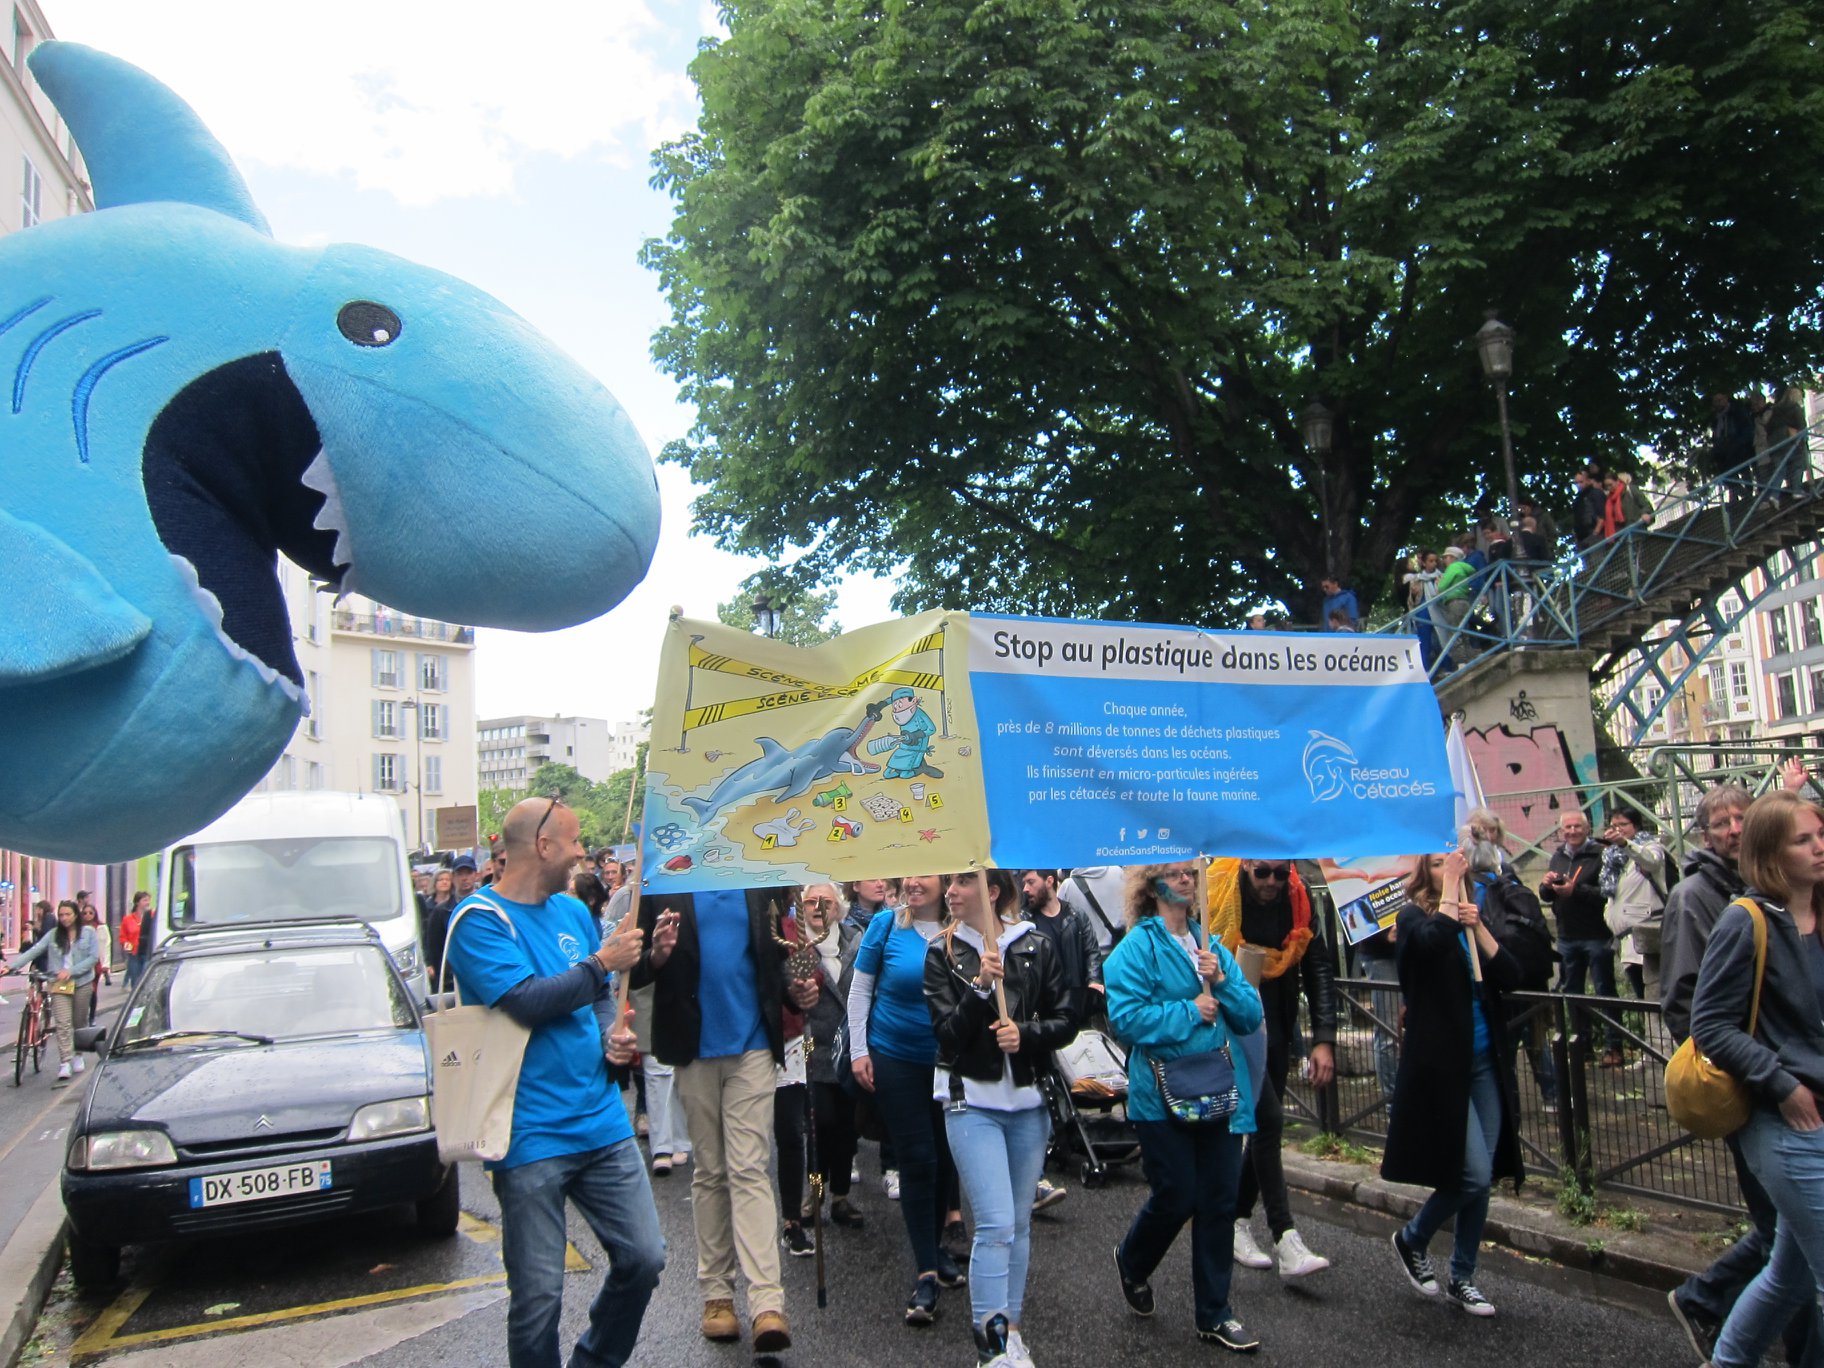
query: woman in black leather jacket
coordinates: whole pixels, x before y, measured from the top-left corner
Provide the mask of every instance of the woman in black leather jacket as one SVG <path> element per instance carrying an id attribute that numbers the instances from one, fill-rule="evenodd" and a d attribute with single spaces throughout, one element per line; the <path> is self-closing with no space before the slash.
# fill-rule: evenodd
<path id="1" fill-rule="evenodd" d="M 1054 1051 L 1072 1040 L 1077 1030 L 1067 1012 L 1061 965 L 1048 939 L 1019 917 L 1018 889 L 1012 873 L 994 869 L 985 873 L 997 943 L 989 944 L 983 934 L 982 872 L 972 871 L 950 877 L 945 897 L 952 921 L 927 950 L 925 992 L 939 1046 L 934 1091 L 944 1110 L 946 1133 L 960 1179 L 976 1219 L 969 1278 L 973 1326 L 980 1363 L 1030 1361 L 1021 1336 L 1021 1314 L 1028 1263 L 1032 1196 L 1043 1166 L 1050 1123 L 1040 1083 Z M 1004 991 L 1006 1016 L 1000 1017 L 996 985 Z"/>

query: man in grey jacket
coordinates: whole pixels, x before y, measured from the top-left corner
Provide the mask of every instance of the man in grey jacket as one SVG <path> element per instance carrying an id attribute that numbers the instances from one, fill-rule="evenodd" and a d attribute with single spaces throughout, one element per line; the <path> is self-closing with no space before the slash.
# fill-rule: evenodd
<path id="1" fill-rule="evenodd" d="M 1751 800 L 1745 788 L 1725 784 L 1707 792 L 1697 807 L 1696 826 L 1705 845 L 1688 856 L 1682 879 L 1669 893 L 1662 926 L 1661 995 L 1665 1024 L 1675 1043 L 1689 1035 L 1692 998 L 1705 951 L 1719 917 L 1745 887 L 1736 867 L 1741 841 L 1743 816 Z M 1668 1295 L 1668 1303 L 1701 1359 L 1708 1363 L 1729 1310 L 1771 1256 L 1776 1214 L 1772 1201 L 1750 1170 L 1734 1135 L 1726 1140 L 1734 1160 L 1739 1188 L 1751 1218 L 1751 1229 L 1705 1271 L 1693 1275 Z M 1815 1307 L 1796 1316 L 1785 1334 L 1787 1363 L 1804 1368 L 1824 1368 L 1824 1332 Z M 1785 777 L 1788 789 L 1802 788 L 1806 778 L 1802 767 L 1789 767 Z"/>

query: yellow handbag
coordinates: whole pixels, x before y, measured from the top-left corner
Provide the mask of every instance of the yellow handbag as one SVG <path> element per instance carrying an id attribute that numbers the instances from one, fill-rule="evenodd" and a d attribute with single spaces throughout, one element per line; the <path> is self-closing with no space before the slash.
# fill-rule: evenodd
<path id="1" fill-rule="evenodd" d="M 1673 1121 L 1696 1137 L 1709 1139 L 1722 1138 L 1745 1126 L 1751 1112 L 1751 1097 L 1746 1086 L 1706 1057 L 1692 1036 L 1685 1039 L 1668 1061 L 1665 1071 L 1666 1108 Z M 1766 965 L 1768 932 L 1764 912 L 1752 899 L 1742 898 L 1734 901 L 1749 912 L 1753 925 L 1756 971 L 1747 1033 L 1752 1037 L 1758 1024 L 1758 1010 Z"/>

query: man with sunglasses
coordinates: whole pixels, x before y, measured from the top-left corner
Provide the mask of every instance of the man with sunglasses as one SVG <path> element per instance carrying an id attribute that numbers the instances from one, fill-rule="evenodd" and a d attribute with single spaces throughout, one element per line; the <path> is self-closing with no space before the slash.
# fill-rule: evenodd
<path id="1" fill-rule="evenodd" d="M 1698 803 L 1694 822 L 1704 846 L 1688 854 L 1681 879 L 1668 894 L 1662 922 L 1660 991 L 1665 1025 L 1674 1042 L 1682 1043 L 1689 1034 L 1691 1005 L 1700 966 L 1711 934 L 1724 909 L 1746 888 L 1737 868 L 1745 812 L 1752 798 L 1745 788 L 1731 784 L 1710 789 Z M 1692 1275 L 1668 1295 L 1668 1303 L 1701 1361 L 1709 1361 L 1729 1310 L 1770 1258 L 1777 1214 L 1770 1197 L 1744 1161 L 1737 1136 L 1725 1139 L 1735 1163 L 1739 1190 L 1751 1217 L 1751 1228 L 1706 1270 Z M 1797 1368 L 1820 1368 L 1824 1363 L 1824 1328 L 1814 1302 L 1793 1318 L 1784 1335 L 1787 1362 Z M 1793 793 L 1803 790 L 1809 776 L 1796 760 L 1785 767 L 1784 786 Z"/>
<path id="2" fill-rule="evenodd" d="M 1315 918 L 1306 886 L 1286 860 L 1243 860 L 1235 873 L 1220 864 L 1211 879 L 1212 926 L 1232 952 L 1240 943 L 1260 950 L 1264 959 L 1259 986 L 1266 1038 L 1265 1083 L 1256 1090 L 1256 1129 L 1247 1141 L 1236 1208 L 1235 1261 L 1247 1267 L 1276 1268 L 1281 1279 L 1298 1279 L 1329 1268 L 1329 1260 L 1311 1252 L 1294 1226 L 1281 1154 L 1284 1126 L 1284 1099 L 1292 1055 L 1305 1053 L 1299 1022 L 1300 993 L 1308 1001 L 1313 1040 L 1308 1053 L 1308 1078 L 1315 1088 L 1327 1086 L 1333 1076 L 1337 1018 L 1334 987 L 1334 961 Z M 1257 1197 L 1265 1207 L 1275 1249 L 1270 1256 L 1254 1240 L 1249 1226 Z"/>
<path id="3" fill-rule="evenodd" d="M 530 1029 L 515 1095 L 510 1147 L 502 1159 L 487 1164 L 502 1214 L 502 1255 L 508 1277 L 508 1362 L 512 1368 L 545 1368 L 560 1361 L 559 1331 L 566 1255 L 566 1201 L 576 1207 L 601 1242 L 611 1265 L 569 1363 L 575 1368 L 616 1368 L 631 1357 L 648 1302 L 664 1266 L 664 1245 L 645 1167 L 621 1097 L 610 1085 L 606 1065 L 631 1061 L 634 1037 L 624 1022 L 614 1022 L 610 976 L 638 962 L 642 934 L 631 917 L 601 940 L 585 905 L 567 894 L 571 871 L 582 855 L 577 814 L 555 797 L 534 797 L 515 805 L 502 824 L 500 852 L 508 861 L 498 882 L 464 900 L 451 915 L 448 961 L 466 991 Z"/>

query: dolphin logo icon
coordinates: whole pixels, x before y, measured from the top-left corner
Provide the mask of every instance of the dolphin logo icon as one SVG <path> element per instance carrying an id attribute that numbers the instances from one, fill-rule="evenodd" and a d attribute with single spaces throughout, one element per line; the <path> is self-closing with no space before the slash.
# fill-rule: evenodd
<path id="1" fill-rule="evenodd" d="M 1347 770 L 1358 762 L 1350 745 L 1340 739 L 1312 728 L 1309 732 L 1310 739 L 1303 752 L 1303 769 L 1315 803 L 1332 800 L 1344 794 L 1347 784 Z"/>

